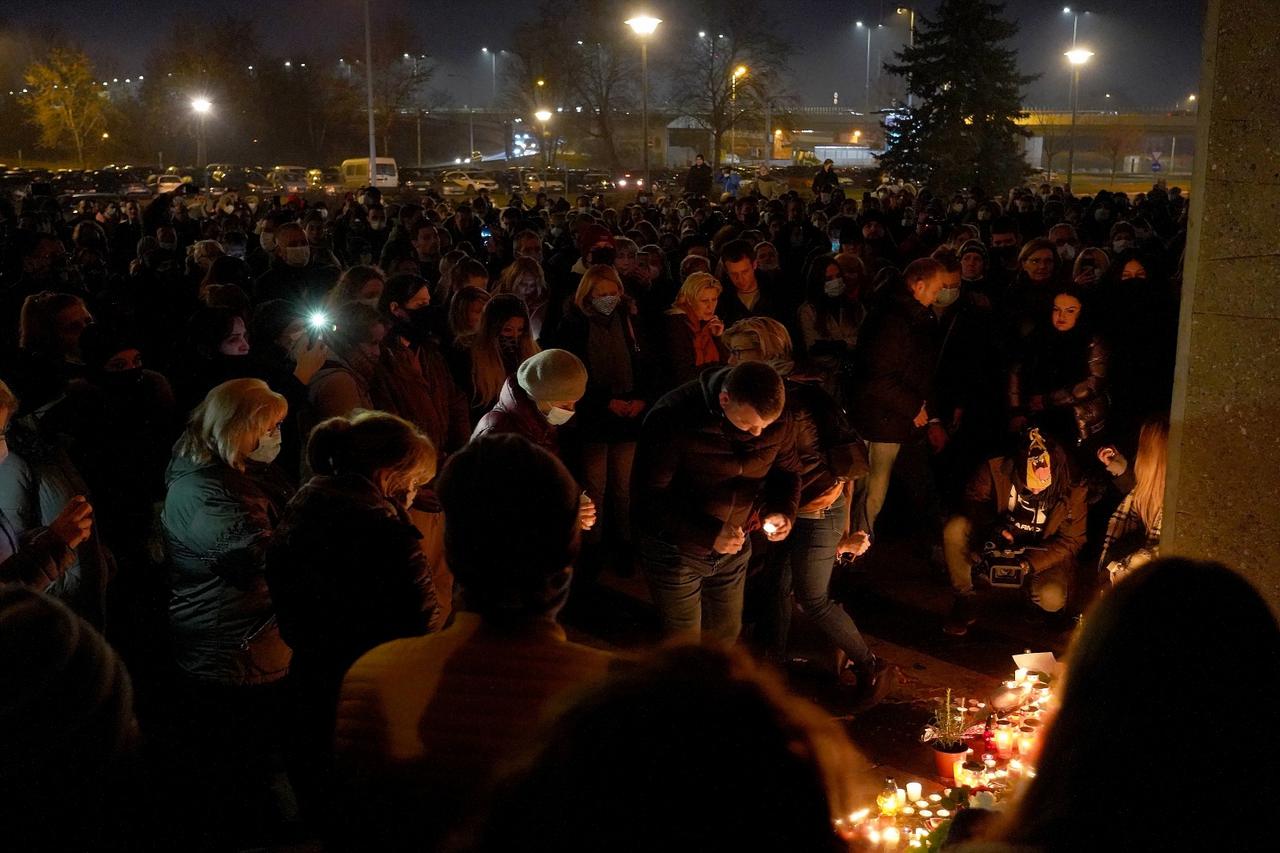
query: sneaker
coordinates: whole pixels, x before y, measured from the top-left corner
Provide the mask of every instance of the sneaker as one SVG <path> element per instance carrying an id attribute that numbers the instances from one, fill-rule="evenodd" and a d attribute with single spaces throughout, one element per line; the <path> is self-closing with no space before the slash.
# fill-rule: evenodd
<path id="1" fill-rule="evenodd" d="M 857 681 L 855 696 L 857 705 L 860 709 L 866 709 L 879 704 L 887 695 L 892 687 L 892 680 L 890 676 L 891 665 L 886 661 L 873 655 L 868 661 L 848 667 L 856 677 Z"/>
<path id="2" fill-rule="evenodd" d="M 965 636 L 970 628 L 976 621 L 976 615 L 975 598 L 972 594 L 956 596 L 951 609 L 944 622 L 943 629 L 944 633 L 953 636 Z"/>

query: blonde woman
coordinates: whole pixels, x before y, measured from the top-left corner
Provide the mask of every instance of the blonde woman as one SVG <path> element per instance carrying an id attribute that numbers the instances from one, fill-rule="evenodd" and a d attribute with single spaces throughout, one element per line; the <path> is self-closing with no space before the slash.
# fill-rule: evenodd
<path id="1" fill-rule="evenodd" d="M 181 676 L 204 685 L 235 687 L 273 681 L 283 677 L 288 661 L 288 651 L 279 640 L 264 576 L 264 551 L 290 490 L 272 464 L 281 447 L 280 426 L 287 413 L 286 400 L 258 379 L 235 379 L 214 387 L 192 413 L 185 431 L 176 444 L 166 476 L 167 491 L 162 520 L 170 558 L 170 621 L 175 657 Z"/>
<path id="2" fill-rule="evenodd" d="M 326 296 L 325 303 L 329 310 L 335 310 L 348 302 L 361 302 L 376 308 L 384 288 L 386 277 L 377 267 L 357 265 L 346 270 Z"/>
<path id="3" fill-rule="evenodd" d="M 1099 459 L 1122 487 L 1132 486 L 1109 520 L 1098 567 L 1107 572 L 1112 583 L 1158 556 L 1166 476 L 1168 434 L 1169 424 L 1163 417 L 1145 422 L 1140 431 L 1137 453 L 1130 473 L 1127 461 L 1112 445 L 1098 450 Z"/>
<path id="4" fill-rule="evenodd" d="M 724 324 L 715 313 L 722 287 L 721 283 L 711 274 L 697 271 L 686 278 L 672 306 L 665 315 L 665 345 L 662 351 L 663 389 L 669 390 L 696 378 L 703 369 L 726 361 L 727 351 L 721 337 L 724 332 Z"/>
<path id="5" fill-rule="evenodd" d="M 518 257 L 501 272 L 493 289 L 494 294 L 512 294 L 523 300 L 529 313 L 531 332 L 534 340 L 543 341 L 543 333 L 548 327 L 549 290 L 542 267 L 536 260 L 526 257 Z"/>
<path id="6" fill-rule="evenodd" d="M 519 297 L 509 294 L 497 294 L 485 304 L 480 327 L 474 337 L 470 350 L 471 361 L 469 381 L 469 401 L 472 408 L 473 421 L 478 421 L 496 402 L 506 380 L 513 375 L 522 362 L 541 350 L 531 334 L 529 318 L 525 304 Z"/>

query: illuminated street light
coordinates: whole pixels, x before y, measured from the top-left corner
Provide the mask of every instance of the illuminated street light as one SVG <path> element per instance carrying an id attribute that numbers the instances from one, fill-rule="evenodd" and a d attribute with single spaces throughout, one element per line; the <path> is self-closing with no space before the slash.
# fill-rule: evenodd
<path id="1" fill-rule="evenodd" d="M 1079 78 L 1080 68 L 1095 54 L 1086 48 L 1074 48 L 1064 53 L 1072 68 L 1071 126 L 1070 132 L 1069 155 L 1067 177 L 1067 192 L 1071 193 L 1073 174 L 1079 87 Z"/>
<path id="2" fill-rule="evenodd" d="M 547 130 L 547 125 L 554 114 L 549 110 L 544 108 L 534 112 L 534 117 L 539 121 L 542 126 L 543 166 L 541 176 L 541 183 L 542 191 L 545 192 L 546 188 L 546 171 L 549 166 L 549 152 L 547 142 L 548 135 Z"/>
<path id="3" fill-rule="evenodd" d="M 866 25 L 861 21 L 855 21 L 855 28 L 866 28 L 867 32 L 866 45 L 866 65 L 864 83 L 864 112 L 870 113 L 870 87 L 869 87 L 871 63 L 871 45 L 872 27 Z M 874 29 L 879 29 L 883 28 L 883 24 L 878 24 Z"/>
<path id="4" fill-rule="evenodd" d="M 648 112 L 647 40 L 656 30 L 662 20 L 646 14 L 641 14 L 625 21 L 641 41 L 642 73 L 642 144 L 644 177 L 646 186 L 650 184 Z"/>
<path id="5" fill-rule="evenodd" d="M 747 75 L 749 69 L 744 65 L 739 65 L 733 70 L 731 78 L 731 105 L 730 144 L 730 152 L 736 158 L 736 125 L 738 117 L 736 110 L 736 94 L 737 82 L 739 78 Z"/>
<path id="6" fill-rule="evenodd" d="M 197 143 L 196 164 L 197 168 L 203 168 L 207 162 L 206 151 L 206 135 L 205 131 L 206 119 L 212 110 L 212 103 L 207 97 L 199 96 L 192 99 L 191 107 L 196 116 L 197 122 Z"/>

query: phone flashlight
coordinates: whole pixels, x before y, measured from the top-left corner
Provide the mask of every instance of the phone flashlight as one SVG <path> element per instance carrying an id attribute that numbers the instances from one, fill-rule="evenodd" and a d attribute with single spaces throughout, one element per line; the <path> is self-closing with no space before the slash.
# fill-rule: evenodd
<path id="1" fill-rule="evenodd" d="M 486 225 L 481 228 L 480 235 L 484 238 L 491 238 L 492 234 L 490 227 Z"/>
<path id="2" fill-rule="evenodd" d="M 319 311 L 314 311 L 308 317 L 306 322 L 309 330 L 309 341 L 313 345 L 326 329 L 330 328 L 330 319 L 326 313 Z"/>
<path id="3" fill-rule="evenodd" d="M 779 530 L 778 526 L 771 522 L 765 522 L 762 526 L 763 531 L 768 535 L 773 535 Z"/>

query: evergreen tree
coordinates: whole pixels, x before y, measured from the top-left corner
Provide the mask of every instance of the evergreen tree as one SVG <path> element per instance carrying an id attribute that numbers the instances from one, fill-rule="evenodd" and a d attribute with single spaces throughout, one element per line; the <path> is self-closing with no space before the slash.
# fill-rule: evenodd
<path id="1" fill-rule="evenodd" d="M 898 64 L 886 63 L 886 71 L 906 78 L 917 103 L 911 110 L 901 106 L 884 121 L 887 149 L 880 162 L 892 176 L 926 185 L 938 192 L 952 192 L 968 186 L 999 192 L 1020 182 L 1029 174 L 1020 138 L 1030 134 L 1015 123 L 1022 115 L 1022 87 L 1037 78 L 1018 73 L 1016 51 L 1000 46 L 1018 32 L 1018 25 L 1002 18 L 1005 3 L 985 0 L 942 0 L 935 18 L 920 17 L 914 45 L 894 54 Z"/>

